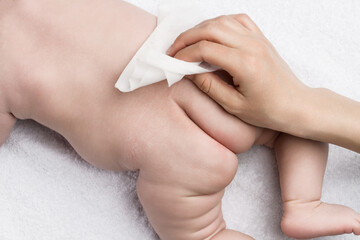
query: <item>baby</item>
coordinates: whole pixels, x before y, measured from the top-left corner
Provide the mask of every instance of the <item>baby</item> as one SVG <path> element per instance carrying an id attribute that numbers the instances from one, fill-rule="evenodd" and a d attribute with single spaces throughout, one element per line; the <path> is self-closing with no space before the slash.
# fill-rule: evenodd
<path id="1" fill-rule="evenodd" d="M 165 81 L 124 94 L 114 88 L 115 81 L 132 57 L 156 26 L 155 17 L 127 3 L 117 0 L 6 0 L 0 2 L 0 145 L 5 141 L 17 119 L 32 119 L 61 133 L 85 160 L 97 167 L 116 171 L 139 170 L 137 189 L 138 195 L 150 222 L 161 239 L 214 240 L 253 239 L 247 235 L 227 229 L 221 211 L 221 200 L 226 186 L 232 181 L 237 169 L 237 158 L 235 153 L 242 153 L 255 144 L 274 146 L 278 162 L 284 211 L 281 227 L 286 235 L 297 238 L 304 238 L 347 233 L 360 234 L 360 214 L 344 206 L 327 204 L 320 201 L 323 176 L 327 159 L 327 145 L 251 126 L 228 114 L 198 89 L 191 81 L 184 79 L 169 89 Z"/>

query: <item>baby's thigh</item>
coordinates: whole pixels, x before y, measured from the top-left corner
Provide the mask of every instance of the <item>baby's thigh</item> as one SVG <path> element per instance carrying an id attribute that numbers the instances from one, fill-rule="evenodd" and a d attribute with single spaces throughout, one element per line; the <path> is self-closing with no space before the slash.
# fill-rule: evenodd
<path id="1" fill-rule="evenodd" d="M 164 151 L 164 155 L 159 157 L 154 163 L 141 168 L 137 186 L 138 195 L 151 224 L 162 239 L 206 239 L 217 231 L 222 230 L 225 226 L 221 211 L 221 201 L 225 187 L 232 181 L 237 169 L 237 160 L 236 155 L 209 137 L 194 125 L 190 121 L 188 126 L 179 128 L 179 132 L 174 129 L 174 137 L 168 140 L 167 147 L 169 151 Z"/>
<path id="2" fill-rule="evenodd" d="M 181 188 L 184 195 L 203 194 L 215 193 L 219 191 L 232 180 L 238 165 L 237 158 L 235 154 L 201 130 L 196 124 L 189 119 L 187 114 L 174 102 L 170 101 L 162 106 L 158 106 L 152 110 L 148 107 L 148 112 L 137 125 L 142 127 L 131 132 L 136 136 L 136 141 L 132 141 L 134 150 L 134 157 L 138 163 L 142 177 L 157 183 L 164 183 Z M 168 99 L 163 99 L 165 103 Z"/>
<path id="3" fill-rule="evenodd" d="M 223 190 L 212 194 L 204 195 L 185 195 L 180 187 L 164 184 L 159 184 L 149 181 L 140 174 L 138 179 L 137 190 L 140 201 L 152 226 L 162 240 L 176 240 L 180 239 L 195 240 L 201 240 L 206 239 L 218 231 L 223 229 L 225 226 L 221 210 L 221 201 L 224 192 Z"/>
<path id="4" fill-rule="evenodd" d="M 145 117 L 137 125 L 141 125 L 145 132 L 138 132 L 136 157 L 139 161 L 140 172 L 137 187 L 138 195 L 151 224 L 162 239 L 205 239 L 218 230 L 224 228 L 224 224 L 221 212 L 221 200 L 224 189 L 232 180 L 236 172 L 238 164 L 236 155 L 209 136 L 190 120 L 185 112 L 173 101 L 164 96 L 156 99 L 161 91 L 157 91 L 157 95 L 152 100 L 154 104 L 147 105 L 147 110 L 141 111 Z M 143 89 L 142 98 L 146 93 Z M 148 91 L 153 88 L 157 85 L 150 87 Z"/>

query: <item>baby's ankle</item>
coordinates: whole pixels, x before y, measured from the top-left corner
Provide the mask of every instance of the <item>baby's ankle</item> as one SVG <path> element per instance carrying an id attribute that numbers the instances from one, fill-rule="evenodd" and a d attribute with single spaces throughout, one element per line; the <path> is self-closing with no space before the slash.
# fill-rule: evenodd
<path id="1" fill-rule="evenodd" d="M 285 209 L 281 223 L 281 227 L 284 234 L 292 238 L 303 239 L 332 235 L 336 235 L 348 233 L 360 234 L 360 215 L 352 209 L 345 206 L 340 205 L 323 203 L 319 200 L 310 200 L 308 201 L 296 200 L 294 201 L 284 202 L 283 208 Z"/>
<path id="2" fill-rule="evenodd" d="M 295 212 L 300 211 L 306 209 L 306 210 L 313 209 L 314 209 L 319 206 L 322 202 L 320 199 L 307 200 L 301 199 L 296 199 L 298 200 L 284 201 L 283 204 L 284 213 L 289 212 Z"/>
<path id="3" fill-rule="evenodd" d="M 290 237 L 294 237 L 294 234 L 301 230 L 301 224 L 299 220 L 299 219 L 303 219 L 303 217 L 313 211 L 320 205 L 321 205 L 321 201 L 316 199 L 317 200 L 295 200 L 287 201 L 283 202 L 283 215 L 281 223 L 281 228 L 284 234 Z"/>

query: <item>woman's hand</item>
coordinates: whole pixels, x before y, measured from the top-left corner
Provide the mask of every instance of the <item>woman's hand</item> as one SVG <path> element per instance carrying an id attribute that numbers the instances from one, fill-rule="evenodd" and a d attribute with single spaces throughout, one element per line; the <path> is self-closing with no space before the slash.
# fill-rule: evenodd
<path id="1" fill-rule="evenodd" d="M 225 79 L 217 74 L 211 73 L 189 76 L 195 83 L 201 89 L 221 105 L 224 109 L 251 124 L 281 131 L 286 127 L 299 121 L 297 114 L 299 110 L 297 106 L 301 106 L 301 100 L 309 88 L 300 82 L 283 59 L 279 55 L 257 26 L 247 15 L 240 14 L 219 17 L 205 21 L 180 35 L 169 50 L 168 54 L 182 60 L 193 62 L 204 61 L 220 67 L 231 75 L 232 84 L 225 83 Z"/>
<path id="2" fill-rule="evenodd" d="M 186 61 L 203 61 L 220 67 L 229 74 L 208 73 L 189 77 L 200 88 L 229 112 L 251 124 L 284 132 L 301 137 L 336 144 L 355 151 L 360 152 L 360 103 L 339 95 L 327 89 L 311 89 L 298 80 L 289 67 L 251 19 L 246 14 L 223 16 L 203 22 L 180 35 L 169 49 L 167 54 Z"/>

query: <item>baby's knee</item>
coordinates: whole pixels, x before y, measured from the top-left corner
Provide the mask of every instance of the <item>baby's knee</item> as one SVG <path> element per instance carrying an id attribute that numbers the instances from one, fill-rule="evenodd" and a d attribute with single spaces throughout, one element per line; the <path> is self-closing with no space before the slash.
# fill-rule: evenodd
<path id="1" fill-rule="evenodd" d="M 203 158 L 198 160 L 196 167 L 202 170 L 201 175 L 196 178 L 200 178 L 202 183 L 200 189 L 201 189 L 200 194 L 209 194 L 218 192 L 224 189 L 233 179 L 236 173 L 238 166 L 238 160 L 236 155 L 232 152 L 226 148 L 219 144 L 219 146 L 215 147 L 209 147 L 208 149 L 204 150 L 204 154 Z"/>
<path id="2" fill-rule="evenodd" d="M 243 153 L 249 150 L 255 143 L 261 134 L 262 130 L 262 129 L 244 124 L 244 127 L 242 127 L 241 132 L 240 130 L 237 137 L 237 141 L 233 141 L 233 147 L 230 149 L 234 151 L 234 152 L 238 154 Z"/>
<path id="3" fill-rule="evenodd" d="M 238 167 L 238 159 L 236 155 L 232 152 L 230 150 L 223 148 L 225 149 L 220 150 L 219 155 L 218 157 L 215 157 L 211 160 L 210 165 L 216 167 L 213 170 L 214 174 L 217 173 L 217 182 L 218 182 L 220 186 L 222 186 L 226 187 L 231 182 L 235 175 Z"/>
<path id="4" fill-rule="evenodd" d="M 151 224 L 159 236 L 164 240 L 171 239 L 186 239 L 193 240 L 208 239 L 219 229 L 225 228 L 225 224 L 221 212 L 221 199 L 224 191 L 214 194 L 205 195 L 185 196 L 181 194 L 181 188 L 173 187 L 169 188 L 158 184 L 154 184 L 143 176 L 141 171 L 137 183 L 137 193 Z"/>

